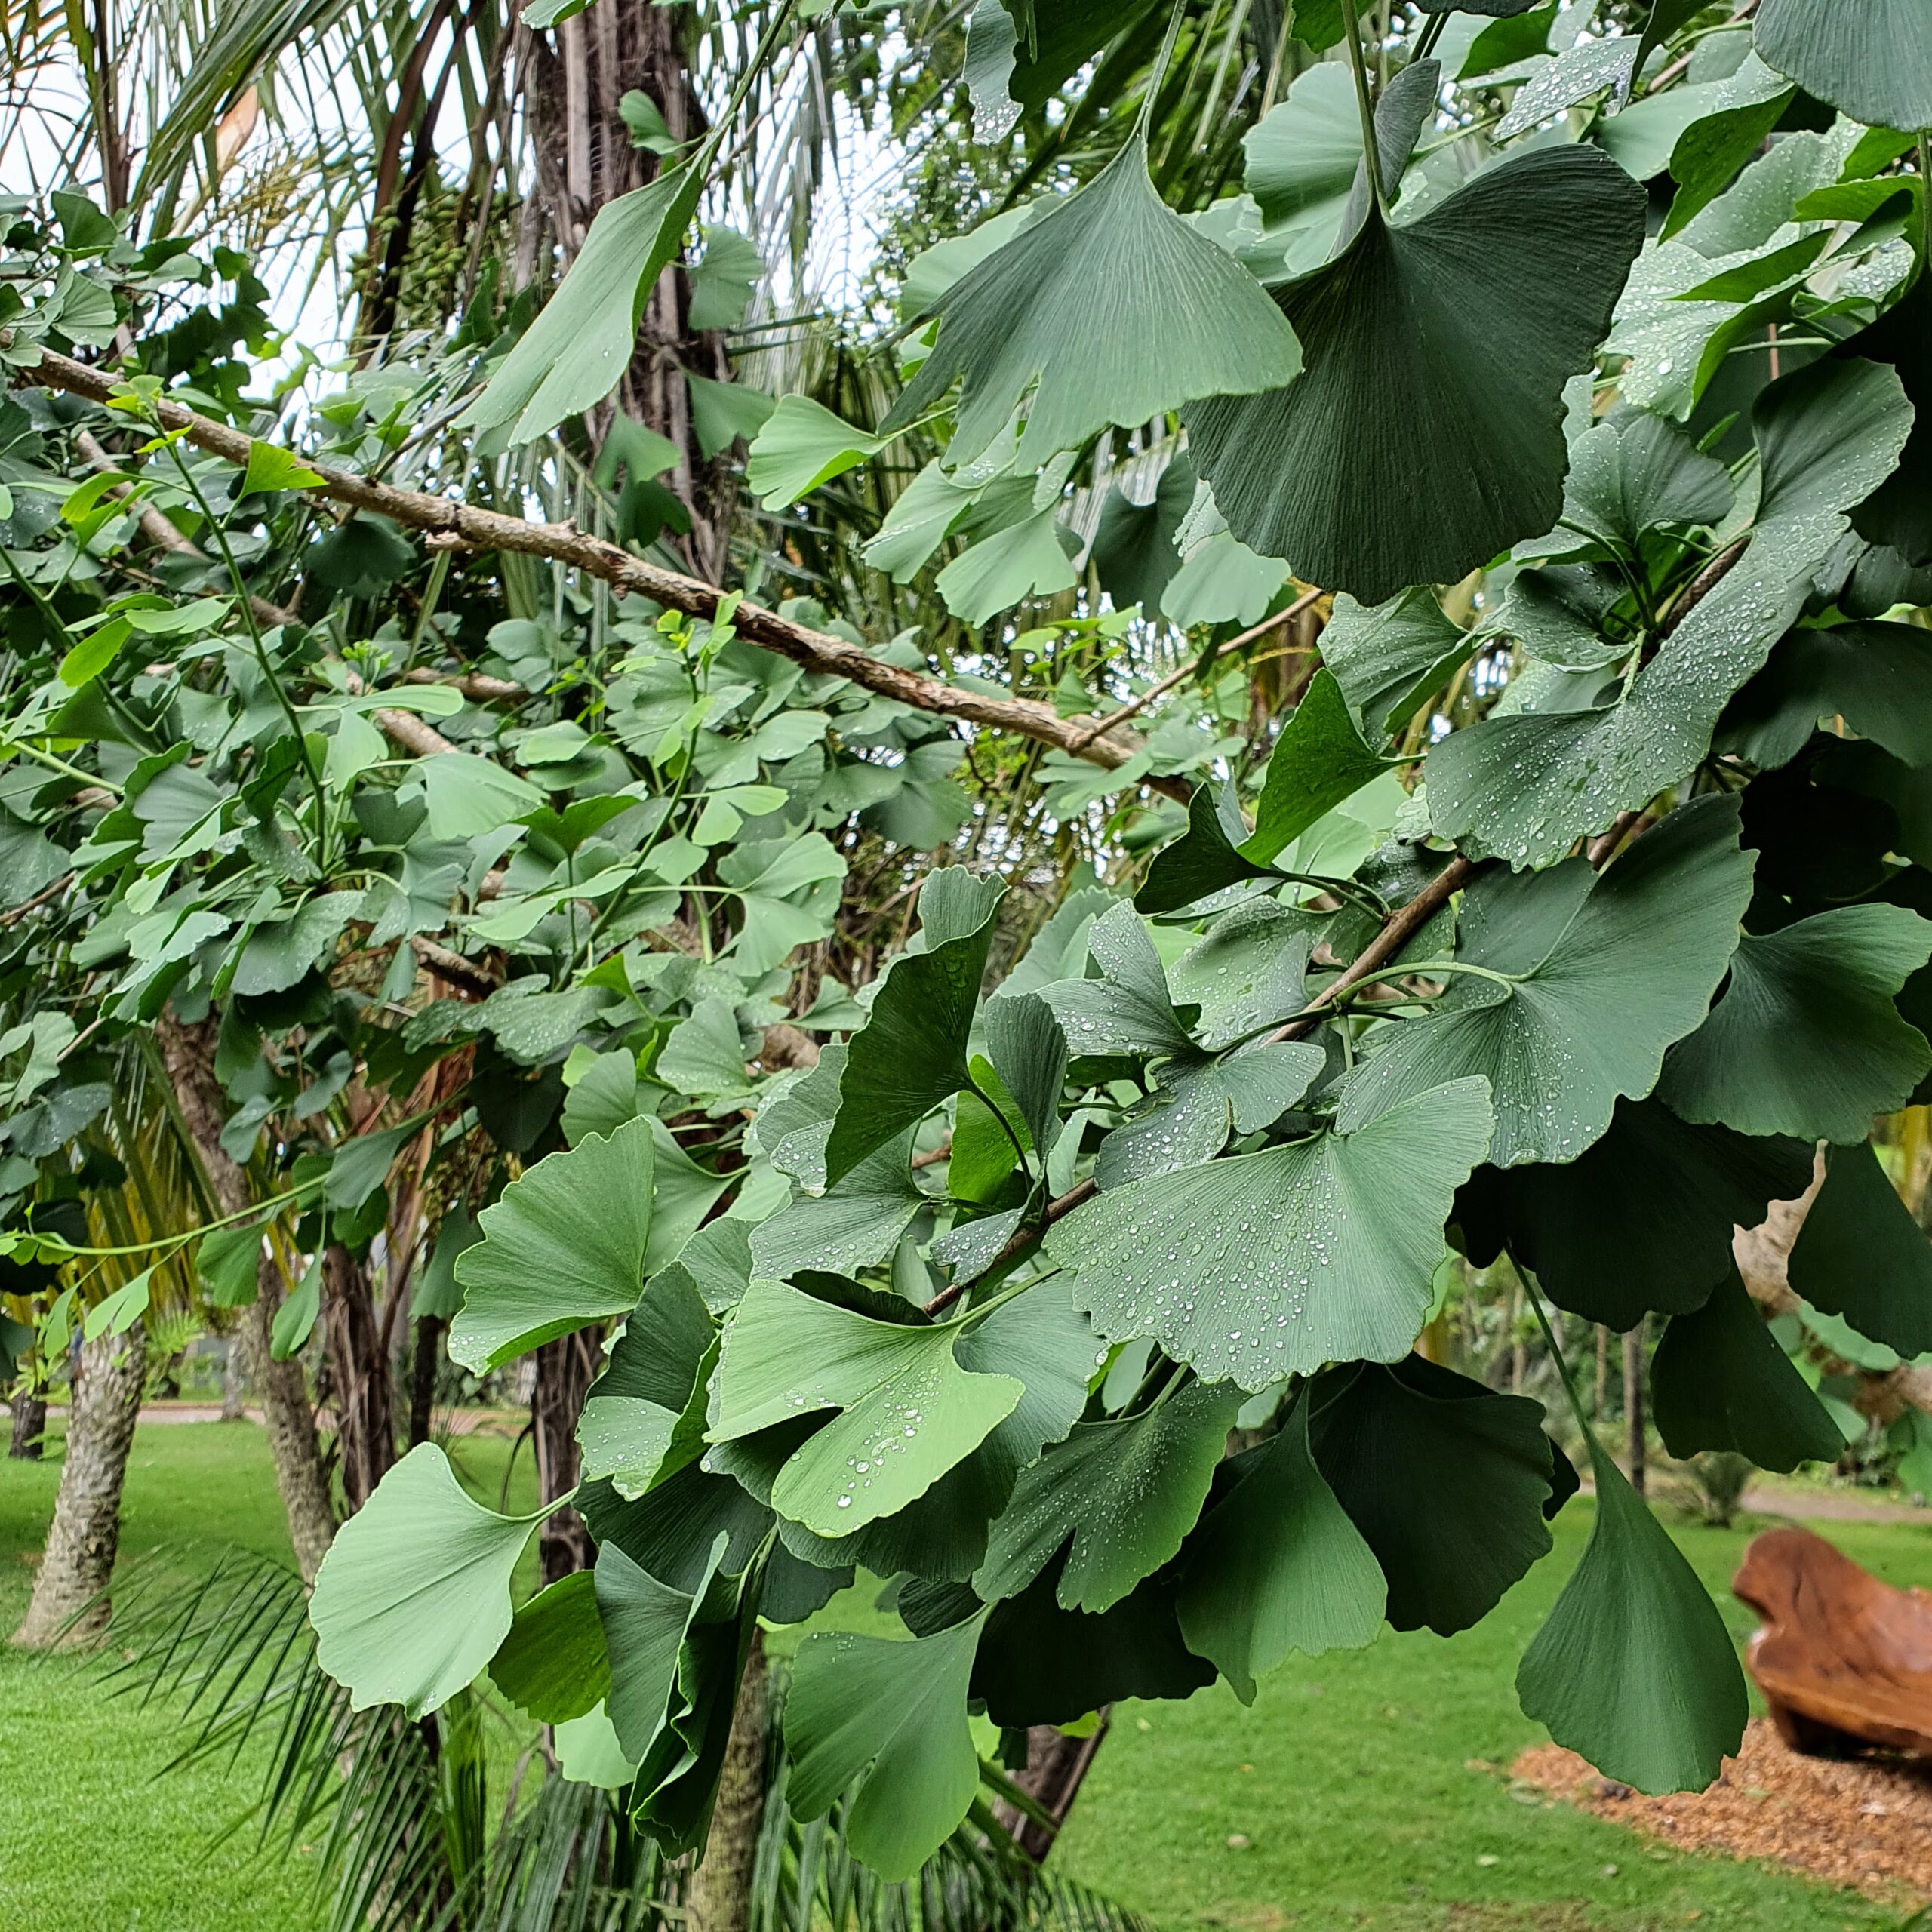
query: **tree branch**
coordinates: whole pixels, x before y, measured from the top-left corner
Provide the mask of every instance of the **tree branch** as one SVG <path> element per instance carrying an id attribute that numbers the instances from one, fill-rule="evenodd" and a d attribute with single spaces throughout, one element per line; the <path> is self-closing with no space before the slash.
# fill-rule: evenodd
<path id="1" fill-rule="evenodd" d="M 300 460 L 323 479 L 313 494 L 424 533 L 432 548 L 469 549 L 531 555 L 563 565 L 689 616 L 712 619 L 724 593 L 715 586 L 661 568 L 568 524 L 539 523 L 388 485 L 304 455 Z M 755 605 L 742 603 L 732 620 L 737 634 L 747 641 L 817 672 L 842 678 L 922 711 L 1019 733 L 1110 770 L 1126 763 L 1131 752 L 1103 737 L 1092 740 L 1044 703 L 958 690 L 936 678 L 885 663 L 860 645 L 799 624 Z M 159 422 L 204 451 L 241 468 L 248 461 L 251 439 L 243 432 L 169 401 L 157 405 Z M 105 405 L 116 391 L 117 379 L 110 374 L 45 349 L 37 366 L 17 373 L 17 382 L 60 389 Z M 1192 787 L 1178 777 L 1150 777 L 1141 781 L 1148 789 L 1185 804 Z"/>

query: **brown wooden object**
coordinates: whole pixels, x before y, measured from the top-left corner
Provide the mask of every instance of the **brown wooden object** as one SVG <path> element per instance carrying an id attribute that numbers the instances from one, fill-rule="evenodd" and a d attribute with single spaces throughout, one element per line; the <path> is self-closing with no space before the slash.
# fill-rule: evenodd
<path id="1" fill-rule="evenodd" d="M 1787 1746 L 1811 1756 L 1845 1756 L 1872 1745 L 1932 1756 L 1932 1593 L 1887 1585 L 1807 1530 L 1786 1527 L 1755 1538 L 1733 1581 L 1734 1592 L 1764 1620 L 1746 1650 L 1747 1664 L 1767 1701 L 1770 1716 Z"/>

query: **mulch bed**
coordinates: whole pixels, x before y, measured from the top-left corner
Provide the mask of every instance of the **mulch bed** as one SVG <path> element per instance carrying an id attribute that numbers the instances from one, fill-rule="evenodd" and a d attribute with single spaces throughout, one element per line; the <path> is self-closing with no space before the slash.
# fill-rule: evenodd
<path id="1" fill-rule="evenodd" d="M 1932 1763 L 1889 1755 L 1843 1762 L 1804 1757 L 1788 1749 L 1767 1719 L 1751 1721 L 1737 1758 L 1727 1760 L 1719 1780 L 1706 1792 L 1650 1798 L 1601 1776 L 1576 1755 L 1553 1744 L 1526 1750 L 1511 1766 L 1512 1779 L 1671 1845 L 1777 1861 L 1832 1883 L 1881 1897 L 1896 1897 L 1903 1887 L 1921 1900 L 1932 1898 Z"/>

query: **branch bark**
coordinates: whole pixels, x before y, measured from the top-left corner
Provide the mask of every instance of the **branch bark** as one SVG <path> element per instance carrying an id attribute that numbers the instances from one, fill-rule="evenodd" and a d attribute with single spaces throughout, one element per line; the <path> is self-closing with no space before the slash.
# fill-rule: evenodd
<path id="1" fill-rule="evenodd" d="M 531 555 L 563 565 L 690 617 L 712 618 L 724 593 L 714 585 L 663 568 L 568 524 L 539 523 L 383 483 L 304 456 L 301 460 L 323 480 L 314 494 L 423 533 L 436 546 Z M 998 697 L 954 688 L 939 678 L 886 663 L 860 646 L 748 602 L 740 604 L 733 620 L 737 634 L 748 642 L 819 672 L 838 676 L 921 710 L 1020 734 L 1110 770 L 1126 763 L 1132 752 L 1104 736 L 1087 741 L 1087 733 L 1038 700 Z M 159 421 L 207 453 L 245 467 L 252 441 L 245 433 L 174 403 L 158 405 Z M 66 391 L 105 405 L 114 393 L 117 380 L 110 374 L 44 349 L 39 363 L 17 380 Z M 1179 777 L 1150 777 L 1141 781 L 1148 789 L 1185 803 L 1191 788 Z"/>

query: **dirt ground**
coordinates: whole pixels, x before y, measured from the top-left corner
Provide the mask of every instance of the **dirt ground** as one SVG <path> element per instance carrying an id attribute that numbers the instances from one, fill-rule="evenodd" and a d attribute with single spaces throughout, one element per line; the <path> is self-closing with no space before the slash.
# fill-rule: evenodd
<path id="1" fill-rule="evenodd" d="M 1738 1857 L 1771 1860 L 1875 1897 L 1910 1896 L 1915 1903 L 1932 1900 L 1932 1764 L 1889 1757 L 1841 1761 L 1806 1758 L 1789 1750 L 1767 1719 L 1755 1719 L 1748 1728 L 1740 1751 L 1709 1791 L 1650 1798 L 1599 1775 L 1576 1755 L 1552 1744 L 1527 1750 L 1510 1767 L 1512 1779 L 1643 1834 L 1682 1848 L 1719 1850 Z"/>

